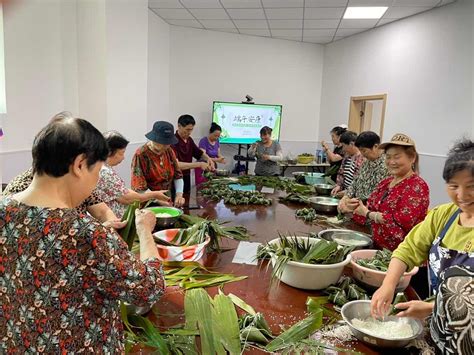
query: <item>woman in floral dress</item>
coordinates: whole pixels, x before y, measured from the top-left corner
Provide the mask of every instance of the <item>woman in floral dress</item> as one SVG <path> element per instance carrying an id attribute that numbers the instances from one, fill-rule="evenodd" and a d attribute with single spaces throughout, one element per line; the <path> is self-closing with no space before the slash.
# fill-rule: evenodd
<path id="1" fill-rule="evenodd" d="M 381 181 L 369 197 L 366 206 L 361 202 L 354 212 L 354 220 L 363 224 L 367 222 L 371 224 L 375 246 L 380 249 L 384 248 L 394 251 L 411 229 L 425 218 L 429 205 L 429 188 L 426 182 L 417 174 L 418 168 L 418 155 L 416 151 L 414 142 L 407 136 L 403 134 L 397 134 L 392 137 L 391 141 L 380 145 L 380 149 L 385 149 L 386 165 L 391 176 Z"/>
<path id="2" fill-rule="evenodd" d="M 164 280 L 151 232 L 156 222 L 151 212 L 137 211 L 136 222 L 140 243 L 140 260 L 129 252 L 125 243 L 116 232 L 101 225 L 97 220 L 75 209 L 91 192 L 97 183 L 101 167 L 107 156 L 107 146 L 102 134 L 87 121 L 73 118 L 58 118 L 50 122 L 35 138 L 32 150 L 34 179 L 27 189 L 3 200 L 0 204 L 0 353 L 124 353 L 124 334 L 119 309 L 119 300 L 140 306 L 152 304 L 158 300 L 164 290 Z"/>
<path id="3" fill-rule="evenodd" d="M 441 205 L 433 209 L 424 221 L 416 226 L 394 252 L 385 278 L 382 285 L 375 293 L 371 302 L 373 316 L 385 315 L 393 298 L 395 288 L 402 274 L 406 271 L 427 261 L 429 262 L 430 286 L 436 294 L 435 302 L 414 301 L 398 304 L 397 308 L 401 309 L 400 316 L 408 316 L 423 319 L 431 315 L 430 334 L 439 350 L 444 354 L 472 354 L 474 347 L 474 150 L 474 141 L 464 140 L 455 145 L 448 156 L 443 173 L 451 203 Z"/>
<path id="4" fill-rule="evenodd" d="M 109 151 L 109 155 L 100 172 L 100 176 L 96 190 L 101 200 L 105 202 L 117 217 L 121 218 L 125 212 L 126 206 L 136 201 L 144 202 L 154 198 L 160 205 L 171 206 L 171 200 L 166 194 L 167 190 L 157 191 L 147 191 L 139 193 L 127 188 L 124 181 L 113 168 L 120 164 L 124 159 L 127 146 L 129 142 L 123 135 L 115 131 L 109 131 L 104 134 Z"/>

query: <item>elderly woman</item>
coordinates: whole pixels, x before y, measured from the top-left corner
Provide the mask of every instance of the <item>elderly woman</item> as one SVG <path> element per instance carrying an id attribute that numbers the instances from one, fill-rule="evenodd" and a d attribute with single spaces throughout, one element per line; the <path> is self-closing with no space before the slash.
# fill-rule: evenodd
<path id="1" fill-rule="evenodd" d="M 332 141 L 334 145 L 333 151 L 331 151 L 328 144 L 324 141 L 321 142 L 323 149 L 327 156 L 328 160 L 330 164 L 330 170 L 337 168 L 336 173 L 330 176 L 334 182 L 337 178 L 337 171 L 340 167 L 344 156 L 342 145 L 340 141 L 340 138 L 343 133 L 347 131 L 347 125 L 340 125 L 333 128 L 330 132 Z"/>
<path id="2" fill-rule="evenodd" d="M 126 223 L 121 221 L 107 205 L 102 199 L 97 188 L 95 188 L 87 198 L 78 206 L 75 208 L 81 213 L 85 213 L 87 212 L 101 222 L 105 226 L 119 229 L 124 227 Z M 10 181 L 3 192 L 3 196 L 9 196 L 23 191 L 32 183 L 34 174 L 32 167 L 17 176 Z M 52 120 L 56 121 L 64 119 L 72 119 L 73 117 L 70 112 L 65 111 L 55 115 Z"/>
<path id="3" fill-rule="evenodd" d="M 431 288 L 437 293 L 436 302 L 412 301 L 396 305 L 402 311 L 399 315 L 423 319 L 432 314 L 430 333 L 442 353 L 457 354 L 471 354 L 474 347 L 474 324 L 473 320 L 474 288 L 474 141 L 464 140 L 455 145 L 446 159 L 443 173 L 451 203 L 438 206 L 431 211 L 424 221 L 411 230 L 405 239 L 394 252 L 385 278 L 382 285 L 374 294 L 371 304 L 373 316 L 382 316 L 387 313 L 388 308 L 392 301 L 397 283 L 404 272 L 429 260 Z"/>
<path id="4" fill-rule="evenodd" d="M 176 144 L 179 140 L 175 137 L 173 125 L 165 121 L 158 121 L 154 123 L 152 131 L 145 135 L 149 140 L 146 144 L 137 149 L 133 157 L 132 164 L 132 174 L 131 181 L 132 189 L 138 192 L 170 190 L 174 193 L 174 204 L 177 208 L 183 206 L 185 202 L 183 195 L 184 183 L 182 173 L 178 166 L 178 162 L 175 153 L 171 147 L 172 144 Z"/>
<path id="5" fill-rule="evenodd" d="M 416 151 L 415 144 L 411 138 L 403 134 L 395 134 L 389 142 L 380 145 L 380 149 L 385 149 L 386 163 L 390 176 L 379 183 L 368 199 L 366 206 L 361 200 L 359 205 L 354 211 L 354 220 L 362 224 L 369 222 L 372 226 L 374 245 L 380 249 L 385 248 L 394 251 L 411 229 L 425 218 L 429 205 L 429 188 L 427 184 L 418 174 L 418 155 Z"/>
<path id="6" fill-rule="evenodd" d="M 339 203 L 339 210 L 343 213 L 349 213 L 359 206 L 359 200 L 365 203 L 370 195 L 381 181 L 389 176 L 385 161 L 385 157 L 383 153 L 379 148 L 380 142 L 380 137 L 374 132 L 370 131 L 366 131 L 359 134 L 355 142 L 355 145 L 365 159 L 360 169 L 359 173 L 354 179 L 353 183 L 347 190 L 345 194 Z"/>
<path id="7" fill-rule="evenodd" d="M 151 233 L 156 220 L 150 212 L 138 211 L 136 217 L 137 232 L 140 240 L 140 260 L 128 251 L 127 246 L 117 233 L 99 224 L 97 220 L 74 209 L 92 192 L 98 180 L 100 170 L 108 152 L 105 140 L 100 132 L 85 120 L 68 118 L 53 120 L 36 135 L 32 149 L 34 178 L 29 187 L 24 191 L 4 199 L 0 204 L 0 302 L 2 309 L 0 320 L 0 353 L 90 353 L 101 352 L 124 353 L 124 335 L 119 309 L 119 301 L 140 305 L 150 305 L 157 301 L 163 292 L 164 280 Z"/>
<path id="8" fill-rule="evenodd" d="M 248 152 L 250 157 L 256 157 L 257 161 L 255 168 L 255 175 L 260 176 L 276 176 L 280 175 L 280 169 L 278 162 L 282 160 L 283 156 L 281 147 L 279 143 L 272 140 L 271 136 L 272 134 L 272 128 L 265 126 L 260 129 L 260 136 L 261 140 L 255 143 L 250 147 Z"/>
<path id="9" fill-rule="evenodd" d="M 162 191 L 150 191 L 139 193 L 127 188 L 124 181 L 116 172 L 113 168 L 121 163 L 124 159 L 126 148 L 129 142 L 123 135 L 115 131 L 110 131 L 103 134 L 107 143 L 109 154 L 105 163 L 102 167 L 98 184 L 96 189 L 100 199 L 106 203 L 110 207 L 117 217 L 121 218 L 125 212 L 126 206 L 136 201 L 143 202 L 147 201 L 151 199 L 156 199 L 159 204 L 164 205 L 170 205 L 170 198 L 165 195 L 166 190 Z"/>
<path id="10" fill-rule="evenodd" d="M 202 138 L 199 142 L 198 147 L 211 159 L 216 163 L 226 164 L 225 158 L 222 155 L 220 149 L 220 144 L 219 140 L 222 130 L 221 126 L 220 126 L 214 122 L 211 125 L 208 136 Z M 199 185 L 206 181 L 206 179 L 203 175 L 203 170 L 200 168 L 195 168 L 195 181 L 196 185 Z"/>

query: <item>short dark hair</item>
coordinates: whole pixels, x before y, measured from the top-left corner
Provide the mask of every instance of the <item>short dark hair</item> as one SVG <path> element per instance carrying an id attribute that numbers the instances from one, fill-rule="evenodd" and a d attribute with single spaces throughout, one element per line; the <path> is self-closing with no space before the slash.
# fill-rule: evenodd
<path id="1" fill-rule="evenodd" d="M 260 131 L 260 135 L 271 135 L 273 130 L 271 130 L 273 129 L 267 126 L 263 126 L 265 127 L 262 127 Z"/>
<path id="2" fill-rule="evenodd" d="M 185 115 L 181 115 L 178 119 L 178 124 L 183 127 L 190 125 L 190 124 L 194 126 L 196 123 L 194 117 L 188 114 L 183 114 Z"/>
<path id="3" fill-rule="evenodd" d="M 340 143 L 343 143 L 348 145 L 355 142 L 357 138 L 357 133 L 356 133 L 352 131 L 345 131 L 340 137 Z"/>
<path id="4" fill-rule="evenodd" d="M 359 148 L 365 148 L 372 149 L 376 144 L 380 144 L 380 137 L 375 132 L 369 131 L 365 131 L 360 133 L 355 141 L 355 146 Z"/>
<path id="5" fill-rule="evenodd" d="M 333 128 L 330 132 L 331 133 L 333 133 L 337 135 L 337 136 L 341 136 L 343 133 L 347 131 L 347 129 L 343 127 L 339 126 L 337 126 Z"/>
<path id="6" fill-rule="evenodd" d="M 457 173 L 465 170 L 470 171 L 471 175 L 474 175 L 474 143 L 471 139 L 464 138 L 457 142 L 449 152 L 448 157 L 445 163 L 443 173 L 443 178 L 445 182 L 449 182 Z"/>
<path id="7" fill-rule="evenodd" d="M 214 122 L 212 122 L 209 133 L 212 133 L 216 131 L 222 131 L 222 130 L 221 126 Z"/>
<path id="8" fill-rule="evenodd" d="M 97 161 L 106 161 L 108 154 L 108 148 L 104 136 L 90 123 L 84 119 L 74 118 L 69 114 L 65 113 L 60 113 L 53 118 L 48 125 L 43 128 L 36 136 L 34 140 L 32 149 L 33 165 L 33 173 L 40 175 L 44 174 L 55 177 L 60 177 L 68 173 L 70 166 L 78 155 L 84 154 L 86 158 L 88 168 L 92 167 Z"/>
<path id="9" fill-rule="evenodd" d="M 116 131 L 108 131 L 103 134 L 107 144 L 109 152 L 109 156 L 113 156 L 116 152 L 117 150 L 124 149 L 128 146 L 129 142 L 123 135 Z"/>

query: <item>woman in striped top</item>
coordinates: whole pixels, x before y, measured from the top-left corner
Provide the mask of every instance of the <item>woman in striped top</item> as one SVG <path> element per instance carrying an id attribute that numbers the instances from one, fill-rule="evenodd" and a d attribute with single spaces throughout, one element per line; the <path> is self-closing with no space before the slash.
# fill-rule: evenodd
<path id="1" fill-rule="evenodd" d="M 341 135 L 340 140 L 345 156 L 338 172 L 335 186 L 331 193 L 332 196 L 342 197 L 347 189 L 351 186 L 355 178 L 358 174 L 364 160 L 364 158 L 357 147 L 354 145 L 357 138 L 357 133 L 350 131 L 346 131 Z"/>

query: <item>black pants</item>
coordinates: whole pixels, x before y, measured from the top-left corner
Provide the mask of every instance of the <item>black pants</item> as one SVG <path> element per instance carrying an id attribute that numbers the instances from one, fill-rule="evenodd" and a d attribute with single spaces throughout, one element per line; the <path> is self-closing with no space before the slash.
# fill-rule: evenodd
<path id="1" fill-rule="evenodd" d="M 418 295 L 422 300 L 428 298 L 429 294 L 428 275 L 427 271 L 427 267 L 419 267 L 419 271 L 412 277 L 410 281 L 410 285 L 414 288 Z"/>

